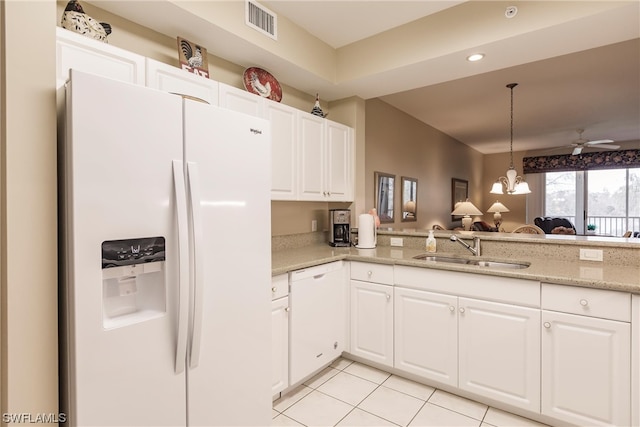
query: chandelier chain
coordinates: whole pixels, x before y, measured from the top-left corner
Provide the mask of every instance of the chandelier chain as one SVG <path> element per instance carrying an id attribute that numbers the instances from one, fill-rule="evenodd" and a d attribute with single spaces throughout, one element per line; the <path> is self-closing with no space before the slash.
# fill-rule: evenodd
<path id="1" fill-rule="evenodd" d="M 510 111 L 510 168 L 512 169 L 514 168 L 513 161 L 513 116 L 514 118 L 513 110 L 514 112 L 513 105 L 513 88 L 518 85 L 516 84 L 518 83 L 511 83 L 506 86 L 511 89 L 510 90 L 510 106 L 511 104 Z"/>

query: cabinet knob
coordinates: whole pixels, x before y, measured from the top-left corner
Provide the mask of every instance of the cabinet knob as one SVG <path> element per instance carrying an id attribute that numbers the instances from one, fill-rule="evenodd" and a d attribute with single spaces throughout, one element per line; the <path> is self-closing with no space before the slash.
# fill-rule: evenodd
<path id="1" fill-rule="evenodd" d="M 460 307 L 459 310 L 460 313 L 464 313 L 465 311 L 464 307 Z"/>
<path id="2" fill-rule="evenodd" d="M 543 326 L 548 329 L 551 327 L 551 326 L 550 322 L 544 322 Z"/>
<path id="3" fill-rule="evenodd" d="M 372 271 L 368 271 L 367 274 L 370 278 L 372 275 Z"/>
<path id="4" fill-rule="evenodd" d="M 277 286 L 276 288 L 275 286 L 271 288 L 272 292 L 274 292 L 274 294 L 277 290 Z"/>
<path id="5" fill-rule="evenodd" d="M 284 311 L 288 313 L 290 311 L 290 307 L 286 307 L 285 306 Z"/>
<path id="6" fill-rule="evenodd" d="M 389 301 L 391 296 L 389 295 L 391 294 L 386 294 L 386 298 L 388 302 Z"/>
<path id="7" fill-rule="evenodd" d="M 580 301 L 580 305 L 584 307 L 588 306 L 588 301 L 585 299 L 581 299 Z"/>
<path id="8" fill-rule="evenodd" d="M 455 307 L 453 306 L 449 306 L 449 310 L 452 312 L 456 311 L 455 310 Z"/>

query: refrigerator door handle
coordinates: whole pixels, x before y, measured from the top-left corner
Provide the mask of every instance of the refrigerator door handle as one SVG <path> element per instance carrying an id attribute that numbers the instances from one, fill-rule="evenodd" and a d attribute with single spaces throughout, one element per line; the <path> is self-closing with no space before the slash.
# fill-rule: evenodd
<path id="1" fill-rule="evenodd" d="M 194 162 L 187 162 L 187 177 L 189 189 L 191 218 L 192 222 L 194 255 L 194 281 L 193 310 L 193 326 L 191 338 L 191 346 L 189 356 L 189 367 L 194 368 L 198 366 L 200 353 L 203 307 L 204 275 L 203 243 L 203 232 L 201 212 L 201 204 L 198 171 L 198 165 Z"/>
<path id="2" fill-rule="evenodd" d="M 183 163 L 179 160 L 173 160 L 173 179 L 176 204 L 178 255 L 178 318 L 175 370 L 177 374 L 182 373 L 185 368 L 188 333 L 189 285 L 189 251 L 187 206 Z"/>

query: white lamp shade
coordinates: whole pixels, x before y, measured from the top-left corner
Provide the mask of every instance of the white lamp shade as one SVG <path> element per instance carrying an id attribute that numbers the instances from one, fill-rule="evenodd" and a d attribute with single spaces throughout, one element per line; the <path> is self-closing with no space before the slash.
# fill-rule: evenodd
<path id="1" fill-rule="evenodd" d="M 504 194 L 503 191 L 503 186 L 501 182 L 500 181 L 496 181 L 493 185 L 491 190 L 490 193 L 493 194 Z"/>
<path id="2" fill-rule="evenodd" d="M 490 208 L 486 211 L 491 213 L 500 212 L 498 213 L 505 212 L 511 212 L 508 208 L 498 201 L 496 201 L 496 202 L 492 204 Z"/>
<path id="3" fill-rule="evenodd" d="M 482 215 L 484 214 L 467 199 L 465 202 L 461 202 L 456 205 L 454 211 L 450 214 L 455 215 Z"/>
<path id="4" fill-rule="evenodd" d="M 530 191 L 528 184 L 526 182 L 522 181 L 523 182 L 518 183 L 515 188 L 514 194 L 527 194 L 531 193 L 531 189 Z"/>
<path id="5" fill-rule="evenodd" d="M 416 209 L 416 205 L 415 201 L 411 200 L 409 200 L 404 204 L 403 209 L 405 212 L 414 213 L 415 213 Z"/>

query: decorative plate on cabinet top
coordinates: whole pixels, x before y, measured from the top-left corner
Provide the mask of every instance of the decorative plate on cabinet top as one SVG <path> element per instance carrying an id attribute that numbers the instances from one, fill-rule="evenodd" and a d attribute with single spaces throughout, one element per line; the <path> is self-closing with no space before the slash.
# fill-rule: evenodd
<path id="1" fill-rule="evenodd" d="M 252 93 L 277 102 L 280 102 L 282 98 L 282 90 L 280 85 L 273 75 L 263 69 L 255 67 L 250 67 L 245 70 L 243 76 L 243 83 L 246 90 Z"/>

